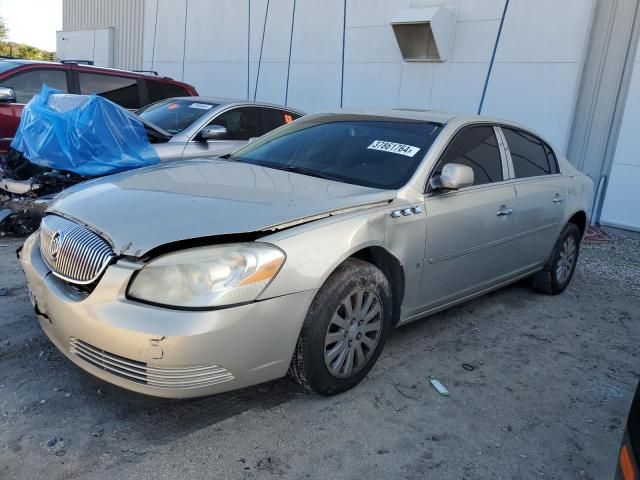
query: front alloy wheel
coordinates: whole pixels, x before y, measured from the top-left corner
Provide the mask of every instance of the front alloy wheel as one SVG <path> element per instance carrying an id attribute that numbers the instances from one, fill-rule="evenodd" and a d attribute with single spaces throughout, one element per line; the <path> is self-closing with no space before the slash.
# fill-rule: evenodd
<path id="1" fill-rule="evenodd" d="M 344 298 L 332 317 L 325 338 L 325 365 L 333 376 L 340 378 L 349 377 L 365 365 L 375 350 L 382 331 L 382 323 L 383 313 L 380 299 L 377 293 L 372 290 L 358 289 Z"/>
<path id="2" fill-rule="evenodd" d="M 388 280 L 376 266 L 358 259 L 348 259 L 334 271 L 317 293 L 306 316 L 291 363 L 290 375 L 305 387 L 322 395 L 332 395 L 343 392 L 357 385 L 370 371 L 381 352 L 392 320 L 392 294 Z"/>

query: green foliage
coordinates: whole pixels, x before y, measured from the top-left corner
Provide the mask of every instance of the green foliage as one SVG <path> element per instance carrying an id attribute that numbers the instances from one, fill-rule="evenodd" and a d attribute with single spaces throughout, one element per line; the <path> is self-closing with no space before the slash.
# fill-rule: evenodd
<path id="1" fill-rule="evenodd" d="M 8 35 L 8 28 L 3 17 L 0 16 L 0 56 L 25 59 L 40 60 L 54 60 L 55 52 L 44 51 L 30 45 L 7 41 Z"/>
<path id="2" fill-rule="evenodd" d="M 55 56 L 55 52 L 48 52 L 26 44 L 22 44 L 14 42 L 0 42 L 0 56 L 24 59 L 39 60 L 54 60 Z"/>
<path id="3" fill-rule="evenodd" d="M 8 36 L 8 28 L 6 25 L 4 18 L 0 16 L 0 42 L 5 42 Z"/>

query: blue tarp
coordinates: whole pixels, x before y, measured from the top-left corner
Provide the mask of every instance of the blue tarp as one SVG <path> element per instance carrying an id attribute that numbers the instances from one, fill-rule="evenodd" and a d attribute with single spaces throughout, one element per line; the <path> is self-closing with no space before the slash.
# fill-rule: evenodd
<path id="1" fill-rule="evenodd" d="M 41 91 L 25 106 L 17 132 L 10 146 L 20 152 L 32 163 L 42 166 L 86 176 L 100 176 L 159 163 L 160 160 L 155 150 L 150 144 L 143 124 L 135 115 L 114 103 L 100 96 L 65 94 L 44 85 Z"/>

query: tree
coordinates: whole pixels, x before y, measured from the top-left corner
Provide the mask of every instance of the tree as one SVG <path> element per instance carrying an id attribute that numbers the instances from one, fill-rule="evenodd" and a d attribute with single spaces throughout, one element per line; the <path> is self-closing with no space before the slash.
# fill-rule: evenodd
<path id="1" fill-rule="evenodd" d="M 39 60 L 42 59 L 42 52 L 38 48 L 28 45 L 20 45 L 17 49 L 16 56 L 19 58 L 35 60 Z"/>
<path id="2" fill-rule="evenodd" d="M 19 58 L 37 60 L 49 60 L 53 59 L 53 53 L 41 50 L 35 47 L 25 44 L 8 41 L 8 34 L 9 30 L 3 17 L 0 15 L 0 56 L 5 56 L 15 58 Z"/>
<path id="3" fill-rule="evenodd" d="M 4 18 L 0 16 L 0 42 L 4 42 L 6 41 L 8 37 L 8 33 L 9 29 L 6 25 Z"/>

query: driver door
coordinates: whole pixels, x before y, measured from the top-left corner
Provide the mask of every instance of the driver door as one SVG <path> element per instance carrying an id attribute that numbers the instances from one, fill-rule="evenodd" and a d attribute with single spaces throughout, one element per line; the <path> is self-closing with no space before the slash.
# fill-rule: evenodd
<path id="1" fill-rule="evenodd" d="M 439 160 L 432 175 L 438 174 L 446 163 L 457 163 L 471 167 L 474 172 L 474 182 L 472 186 L 453 191 L 426 191 L 425 208 L 427 216 L 426 233 L 426 252 L 421 287 L 424 311 L 446 304 L 494 285 L 507 278 L 516 267 L 517 257 L 513 249 L 511 238 L 514 231 L 513 217 L 516 196 L 514 187 L 508 181 L 508 170 L 505 156 L 493 127 L 489 125 L 477 125 L 464 128 L 456 134 Z"/>
<path id="2" fill-rule="evenodd" d="M 186 145 L 183 154 L 183 159 L 218 156 L 227 154 L 243 146 L 252 138 L 260 136 L 261 126 L 261 109 L 257 107 L 238 107 L 223 112 L 211 121 L 207 126 L 218 125 L 225 127 L 227 130 L 227 138 L 219 140 L 201 140 L 197 133 Z"/>

